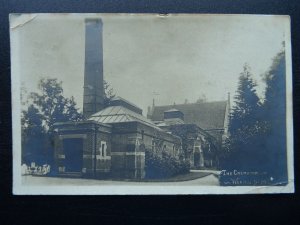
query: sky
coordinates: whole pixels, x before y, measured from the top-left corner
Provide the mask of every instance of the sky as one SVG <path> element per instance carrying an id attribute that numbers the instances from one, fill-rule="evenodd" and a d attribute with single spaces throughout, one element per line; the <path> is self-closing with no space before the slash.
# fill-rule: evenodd
<path id="1" fill-rule="evenodd" d="M 122 14 L 31 14 L 11 17 L 12 53 L 16 59 L 21 82 L 28 91 L 38 91 L 38 81 L 42 78 L 56 78 L 63 82 L 64 96 L 69 97 L 73 96 L 79 107 L 82 111 L 84 64 L 84 18 L 101 18 L 103 22 L 103 38 L 104 78 L 114 90 L 115 94 L 132 102 L 143 109 L 143 114 L 146 115 L 147 107 L 151 105 L 154 97 L 156 105 L 177 104 L 184 103 L 185 99 L 191 103 L 196 101 L 201 96 L 205 95 L 207 101 L 219 101 L 227 99 L 227 93 L 230 92 L 232 101 L 237 88 L 238 78 L 243 69 L 243 65 L 247 63 L 250 67 L 254 78 L 258 85 L 258 95 L 263 96 L 264 84 L 262 80 L 262 75 L 267 72 L 272 63 L 272 59 L 282 48 L 282 43 L 287 35 L 288 18 L 283 16 L 227 15 L 202 15 L 190 14 L 161 16 L 152 14 L 144 15 Z"/>

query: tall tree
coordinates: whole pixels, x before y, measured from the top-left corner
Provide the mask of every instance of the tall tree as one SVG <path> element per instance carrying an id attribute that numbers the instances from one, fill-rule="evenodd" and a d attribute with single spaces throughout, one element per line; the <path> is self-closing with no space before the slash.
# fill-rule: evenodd
<path id="1" fill-rule="evenodd" d="M 257 119 L 252 115 L 258 112 L 260 105 L 260 101 L 257 95 L 256 90 L 256 84 L 253 79 L 250 71 L 250 67 L 245 63 L 242 74 L 240 74 L 238 87 L 237 92 L 234 98 L 235 99 L 234 104 L 235 102 L 231 116 L 229 131 L 232 135 L 237 134 L 245 130 L 243 129 L 248 129 L 254 125 Z"/>
<path id="2" fill-rule="evenodd" d="M 265 139 L 269 157 L 268 163 L 268 167 L 270 172 L 273 176 L 274 182 L 277 184 L 282 184 L 287 182 L 287 162 L 286 139 L 286 81 L 285 83 L 286 76 L 286 72 L 285 53 L 283 49 L 282 51 L 277 54 L 273 60 L 273 62 L 269 70 L 265 76 L 266 87 L 265 96 L 265 100 L 263 105 L 264 113 L 264 119 L 267 123 L 268 127 L 268 132 Z"/>
<path id="3" fill-rule="evenodd" d="M 237 92 L 235 97 L 234 106 L 230 117 L 229 130 L 230 136 L 225 145 L 225 150 L 228 154 L 224 156 L 225 163 L 225 167 L 231 169 L 251 169 L 260 170 L 264 156 L 264 152 L 262 146 L 261 147 L 260 135 L 263 129 L 264 125 L 260 118 L 261 104 L 256 92 L 256 85 L 252 77 L 249 66 L 246 63 L 243 68 L 243 72 L 240 74 Z"/>

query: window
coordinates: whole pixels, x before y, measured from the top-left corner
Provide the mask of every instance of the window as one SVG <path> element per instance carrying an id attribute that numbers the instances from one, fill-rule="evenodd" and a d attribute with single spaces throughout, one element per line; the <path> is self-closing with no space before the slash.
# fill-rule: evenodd
<path id="1" fill-rule="evenodd" d="M 107 151 L 106 153 L 107 147 L 107 145 L 105 141 L 101 141 L 100 147 L 99 152 L 100 150 L 100 158 L 105 158 L 107 155 Z"/>
<path id="2" fill-rule="evenodd" d="M 101 151 L 103 158 L 105 155 L 105 146 L 104 142 L 101 146 Z"/>
<path id="3" fill-rule="evenodd" d="M 142 139 L 143 141 L 144 139 L 144 130 L 141 131 Z"/>
<path id="4" fill-rule="evenodd" d="M 155 147 L 155 142 L 156 141 L 152 140 L 152 151 L 154 151 Z"/>

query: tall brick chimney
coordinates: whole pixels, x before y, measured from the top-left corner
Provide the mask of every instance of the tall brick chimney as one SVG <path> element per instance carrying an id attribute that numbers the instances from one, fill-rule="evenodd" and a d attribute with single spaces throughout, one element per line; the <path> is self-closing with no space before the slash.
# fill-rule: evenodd
<path id="1" fill-rule="evenodd" d="M 102 28 L 103 24 L 101 19 L 85 19 L 85 54 L 84 77 L 84 84 L 83 113 L 86 118 L 99 111 L 104 108 L 104 97 L 103 74 L 103 57 L 102 34 Z"/>

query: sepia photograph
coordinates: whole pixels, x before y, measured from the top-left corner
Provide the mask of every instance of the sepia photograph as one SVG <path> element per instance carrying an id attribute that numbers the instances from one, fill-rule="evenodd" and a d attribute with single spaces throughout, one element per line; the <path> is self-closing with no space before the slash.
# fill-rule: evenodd
<path id="1" fill-rule="evenodd" d="M 292 77 L 290 16 L 280 15 L 181 14 L 43 14 L 10 14 L 11 81 L 12 89 L 13 156 L 13 193 L 25 195 L 121 195 L 142 194 L 146 195 L 161 194 L 169 195 L 196 194 L 243 194 L 294 193 Z"/>

